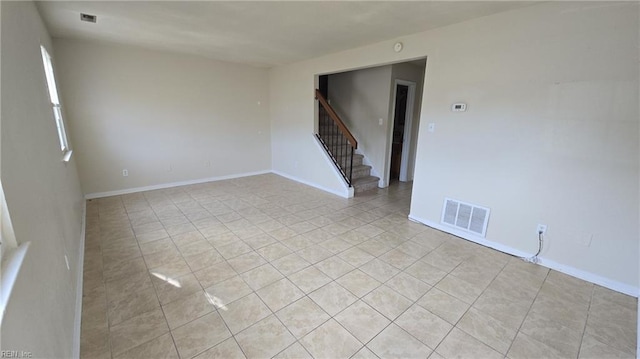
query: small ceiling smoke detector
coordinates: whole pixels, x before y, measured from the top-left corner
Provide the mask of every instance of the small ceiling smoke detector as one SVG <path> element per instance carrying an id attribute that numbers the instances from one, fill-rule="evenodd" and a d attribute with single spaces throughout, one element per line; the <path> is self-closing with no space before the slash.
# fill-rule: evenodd
<path id="1" fill-rule="evenodd" d="M 96 23 L 97 21 L 97 17 L 98 16 L 89 14 L 81 13 L 80 16 L 81 21 Z"/>

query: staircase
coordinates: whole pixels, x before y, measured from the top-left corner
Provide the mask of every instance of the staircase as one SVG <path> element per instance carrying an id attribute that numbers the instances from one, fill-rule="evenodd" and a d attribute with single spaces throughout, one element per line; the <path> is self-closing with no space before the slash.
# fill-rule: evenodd
<path id="1" fill-rule="evenodd" d="M 319 111 L 319 123 L 317 137 L 320 141 L 347 183 L 354 188 L 354 193 L 360 193 L 377 188 L 379 179 L 380 178 L 370 175 L 371 167 L 363 164 L 363 155 L 354 153 L 357 146 L 357 142 L 351 133 L 338 116 L 320 92 L 316 89 L 316 99 L 320 102 Z"/>

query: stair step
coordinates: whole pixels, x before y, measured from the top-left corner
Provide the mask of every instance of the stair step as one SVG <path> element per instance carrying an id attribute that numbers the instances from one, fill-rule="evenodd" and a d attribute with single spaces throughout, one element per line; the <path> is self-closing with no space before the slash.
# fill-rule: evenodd
<path id="1" fill-rule="evenodd" d="M 354 189 L 354 193 L 359 193 L 378 188 L 378 184 L 379 178 L 374 176 L 368 176 L 366 177 L 359 178 L 352 181 L 352 185 Z"/>
<path id="2" fill-rule="evenodd" d="M 360 154 L 354 154 L 353 157 L 353 166 L 359 166 L 363 164 L 363 160 L 364 156 Z M 338 163 L 342 165 L 349 164 L 345 161 L 349 161 L 349 156 L 336 156 L 335 158 Z"/>
<path id="3" fill-rule="evenodd" d="M 356 166 L 354 164 L 352 171 L 352 181 L 356 179 L 362 178 L 370 176 L 371 166 L 364 165 L 360 165 Z"/>

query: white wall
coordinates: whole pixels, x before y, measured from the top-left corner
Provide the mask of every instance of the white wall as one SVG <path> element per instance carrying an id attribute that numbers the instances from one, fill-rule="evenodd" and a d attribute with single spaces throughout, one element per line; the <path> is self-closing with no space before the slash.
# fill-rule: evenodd
<path id="1" fill-rule="evenodd" d="M 489 207 L 492 211 L 486 239 L 505 249 L 521 253 L 533 253 L 537 248 L 536 223 L 549 225 L 547 246 L 542 254 L 547 263 L 616 289 L 638 294 L 639 203 L 638 54 L 638 5 L 633 3 L 563 3 L 547 3 L 485 17 L 446 27 L 273 69 L 270 73 L 272 129 L 273 167 L 291 173 L 293 158 L 309 158 L 294 171 L 308 182 L 331 186 L 329 171 L 315 167 L 319 149 L 312 147 L 314 75 L 367 67 L 428 56 L 417 153 L 411 216 L 427 223 L 439 223 L 443 198 L 447 196 Z M 468 102 L 468 112 L 450 113 L 450 104 L 460 101 Z M 396 40 L 404 42 L 404 50 L 398 54 L 392 50 Z M 425 123 L 436 122 L 436 133 L 428 133 Z M 582 245 L 592 236 L 589 246 Z"/>
<path id="2" fill-rule="evenodd" d="M 388 162 L 387 156 L 389 131 L 392 124 L 390 120 L 390 89 L 392 70 L 391 66 L 382 66 L 329 75 L 328 82 L 328 95 L 332 106 L 358 141 L 358 152 L 364 154 L 367 164 L 372 165 L 372 174 L 381 178 L 380 185 L 388 183 L 383 176 L 387 172 Z M 381 124 L 378 120 L 383 119 Z"/>
<path id="3" fill-rule="evenodd" d="M 7 204 L 18 244 L 30 241 L 31 245 L 27 253 L 4 316 L 0 341 L 2 350 L 22 350 L 31 352 L 34 357 L 71 357 L 73 352 L 74 328 L 78 274 L 81 255 L 82 196 L 76 170 L 75 155 L 67 165 L 63 163 L 51 106 L 48 96 L 40 50 L 41 43 L 51 50 L 51 41 L 32 2 L 2 2 L 1 6 L 1 98 L 2 102 L 1 117 L 1 173 Z M 70 271 L 65 264 L 65 254 L 69 257 Z"/>
<path id="4" fill-rule="evenodd" d="M 422 103 L 422 99 L 424 83 L 424 74 L 425 66 L 420 66 L 410 63 L 404 63 L 392 64 L 392 83 L 390 112 L 390 116 L 394 116 L 394 101 L 395 101 L 393 85 L 396 80 L 402 80 L 416 83 L 415 96 L 412 117 L 412 124 L 410 134 L 410 145 L 408 159 L 407 179 L 410 181 L 414 179 L 414 172 L 417 143 L 417 137 L 420 123 L 420 118 Z M 391 152 L 387 153 L 390 157 Z"/>
<path id="5" fill-rule="evenodd" d="M 215 61 L 195 56 L 111 44 L 54 38 L 56 57 L 63 99 L 67 99 L 67 111 L 77 157 L 82 187 L 85 195 L 179 182 L 234 175 L 270 170 L 270 132 L 267 70 L 243 65 Z M 122 169 L 128 169 L 129 177 L 122 177 Z"/>

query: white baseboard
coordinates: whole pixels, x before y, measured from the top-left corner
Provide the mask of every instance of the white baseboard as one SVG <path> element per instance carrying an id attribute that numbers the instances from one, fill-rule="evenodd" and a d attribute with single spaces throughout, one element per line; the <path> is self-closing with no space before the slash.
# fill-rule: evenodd
<path id="1" fill-rule="evenodd" d="M 640 288 L 603 277 L 596 274 L 579 269 L 542 257 L 538 257 L 540 261 L 539 264 L 543 266 L 569 275 L 601 286 L 615 291 L 635 297 L 639 297 L 640 293 Z M 533 254 L 527 253 L 511 247 L 496 242 L 490 241 L 470 233 L 458 230 L 452 227 L 414 216 L 410 214 L 409 219 L 436 229 L 482 245 L 512 255 L 520 257 L 528 257 Z"/>
<path id="2" fill-rule="evenodd" d="M 353 187 L 348 187 L 343 191 L 338 191 L 324 187 L 308 181 L 299 178 L 279 171 L 272 171 L 272 173 L 303 184 L 319 189 L 326 192 L 331 193 L 344 198 L 349 198 L 353 197 Z"/>
<path id="3" fill-rule="evenodd" d="M 77 268 L 76 308 L 75 313 L 72 358 L 80 358 L 81 332 L 82 307 L 83 291 L 83 278 L 84 256 L 86 229 L 86 201 L 83 201 L 81 236 L 80 240 L 78 261 Z"/>
<path id="4" fill-rule="evenodd" d="M 183 181 L 147 186 L 118 190 L 85 194 L 85 199 L 91 199 L 114 196 L 134 193 L 153 190 L 163 189 L 181 186 L 197 184 L 239 178 L 270 173 L 273 171 L 267 170 L 251 172 L 230 175 L 191 180 Z"/>

